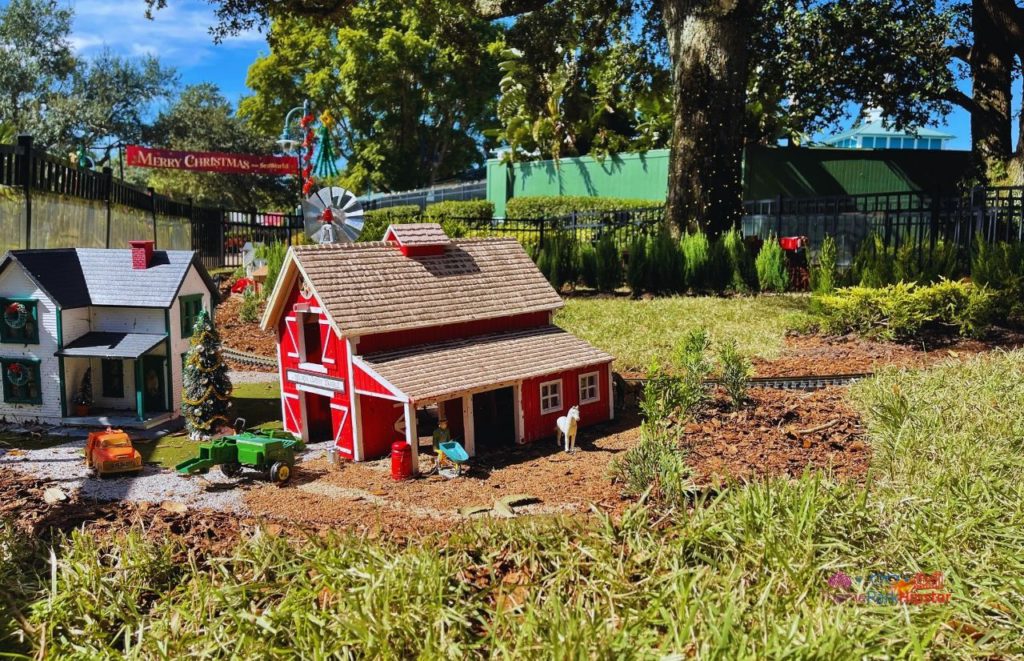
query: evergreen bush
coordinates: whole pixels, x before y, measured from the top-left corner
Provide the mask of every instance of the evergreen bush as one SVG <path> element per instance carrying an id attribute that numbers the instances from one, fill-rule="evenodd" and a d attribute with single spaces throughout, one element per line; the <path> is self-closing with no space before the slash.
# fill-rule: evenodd
<path id="1" fill-rule="evenodd" d="M 933 245 L 925 236 L 920 243 L 912 240 L 906 242 L 897 249 L 893 261 L 893 276 L 895 281 L 914 282 L 921 284 L 930 284 L 943 279 L 953 279 L 959 276 L 957 249 L 955 244 L 939 239 Z"/>
<path id="2" fill-rule="evenodd" d="M 711 247 L 706 234 L 699 230 L 698 231 L 684 235 L 680 244 L 685 286 L 695 292 L 702 292 L 713 288 L 711 275 L 709 271 L 711 264 Z"/>
<path id="3" fill-rule="evenodd" d="M 861 243 L 852 265 L 853 280 L 862 287 L 883 287 L 896 282 L 892 255 L 885 246 L 880 236 L 872 231 Z"/>
<path id="4" fill-rule="evenodd" d="M 605 234 L 598 242 L 596 250 L 597 266 L 597 288 L 604 292 L 612 292 L 622 285 L 624 277 L 624 271 L 620 253 L 611 235 Z"/>
<path id="5" fill-rule="evenodd" d="M 615 480 L 623 485 L 623 491 L 628 495 L 636 497 L 646 494 L 656 505 L 669 508 L 685 506 L 687 497 L 692 493 L 692 471 L 686 464 L 677 431 L 645 425 L 641 428 L 641 439 L 637 444 L 626 451 L 621 459 L 617 459 L 612 466 L 612 474 Z"/>
<path id="6" fill-rule="evenodd" d="M 643 292 L 644 288 L 648 281 L 648 261 L 646 251 L 647 240 L 642 236 L 637 236 L 631 243 L 627 268 L 626 275 L 627 284 L 632 292 L 633 297 L 639 297 Z"/>
<path id="7" fill-rule="evenodd" d="M 914 339 L 927 330 L 940 333 L 954 332 L 964 336 L 976 336 L 985 331 L 996 318 L 1006 314 L 1006 298 L 993 290 L 967 282 L 942 280 L 933 285 L 918 285 L 914 283 L 899 283 L 878 288 L 856 287 L 841 289 L 832 294 L 814 297 L 814 307 L 821 317 L 821 327 L 824 332 L 832 334 L 855 332 L 880 339 L 904 341 Z"/>
<path id="8" fill-rule="evenodd" d="M 289 246 L 282 242 L 275 241 L 271 243 L 257 246 L 254 257 L 266 260 L 267 276 L 262 289 L 262 297 L 267 297 L 273 290 L 281 271 Z"/>
<path id="9" fill-rule="evenodd" d="M 245 323 L 255 323 L 258 319 L 258 305 L 259 299 L 252 287 L 248 286 L 243 292 L 241 305 L 239 309 L 239 320 Z"/>
<path id="10" fill-rule="evenodd" d="M 786 256 L 778 240 L 773 234 L 769 234 L 767 239 L 759 251 L 755 260 L 755 266 L 761 291 L 768 292 L 785 292 L 789 283 L 789 277 L 786 265 Z"/>
<path id="11" fill-rule="evenodd" d="M 685 287 L 683 258 L 678 243 L 674 240 L 666 226 L 648 237 L 646 249 L 647 263 L 647 275 L 645 289 L 653 293 L 669 295 L 683 292 Z"/>
<path id="12" fill-rule="evenodd" d="M 721 383 L 730 399 L 733 409 L 741 408 L 747 397 L 748 387 L 752 369 L 750 361 L 738 351 L 736 340 L 732 339 L 720 345 L 718 354 L 721 372 Z"/>
<path id="13" fill-rule="evenodd" d="M 725 283 L 723 289 L 740 293 L 749 291 L 756 280 L 753 264 L 746 246 L 738 229 L 734 226 L 717 240 L 720 246 L 719 253 L 720 267 L 724 268 L 725 272 L 716 278 Z"/>
<path id="14" fill-rule="evenodd" d="M 598 275 L 598 253 L 594 246 L 589 243 L 578 244 L 580 272 L 580 279 L 583 285 L 592 289 L 598 289 L 599 280 Z"/>
<path id="15" fill-rule="evenodd" d="M 536 262 L 539 269 L 557 291 L 561 291 L 563 285 L 568 284 L 575 286 L 580 274 L 579 253 L 573 239 L 564 233 L 553 233 L 546 236 L 544 244 L 537 254 Z"/>
<path id="16" fill-rule="evenodd" d="M 838 276 L 837 265 L 837 247 L 835 239 L 830 236 L 826 236 L 823 241 L 818 258 L 818 264 L 812 271 L 812 289 L 815 293 L 822 294 L 832 293 L 836 288 Z"/>

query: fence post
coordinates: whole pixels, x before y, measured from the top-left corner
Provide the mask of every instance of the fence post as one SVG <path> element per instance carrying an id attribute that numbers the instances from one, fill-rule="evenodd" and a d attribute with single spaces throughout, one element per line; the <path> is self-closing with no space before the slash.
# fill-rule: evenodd
<path id="1" fill-rule="evenodd" d="M 539 218 L 539 231 L 538 246 L 538 250 L 542 250 L 544 246 L 544 236 L 545 218 Z"/>
<path id="2" fill-rule="evenodd" d="M 147 190 L 150 197 L 150 212 L 153 228 L 153 232 L 154 250 L 157 246 L 157 225 L 156 202 L 156 194 L 153 187 L 147 187 Z"/>
<path id="3" fill-rule="evenodd" d="M 112 183 L 113 179 L 111 167 L 105 166 L 102 171 L 105 190 L 104 194 L 106 206 L 106 223 L 105 246 L 108 250 L 111 246 L 112 204 Z"/>
<path id="4" fill-rule="evenodd" d="M 32 162 L 34 157 L 33 152 L 33 137 L 29 135 L 19 135 L 17 141 L 19 149 L 18 158 L 18 165 L 16 169 L 17 183 L 22 186 L 25 199 L 25 249 L 31 249 L 32 201 L 31 197 L 32 175 L 33 171 Z"/>
<path id="5" fill-rule="evenodd" d="M 780 238 L 782 235 L 783 207 L 783 197 L 780 193 L 776 199 L 776 238 Z"/>
<path id="6" fill-rule="evenodd" d="M 225 227 L 226 219 L 224 207 L 219 208 L 217 225 L 218 229 L 217 235 L 218 237 L 218 252 L 219 262 L 218 266 L 225 266 Z"/>

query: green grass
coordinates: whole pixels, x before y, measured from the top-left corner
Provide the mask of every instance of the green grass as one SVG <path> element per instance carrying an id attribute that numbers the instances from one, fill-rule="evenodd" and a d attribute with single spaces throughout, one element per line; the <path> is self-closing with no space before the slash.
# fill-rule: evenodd
<path id="1" fill-rule="evenodd" d="M 851 396 L 864 414 L 875 453 L 867 487 L 835 483 L 822 476 L 730 487 L 693 511 L 662 514 L 637 505 L 618 519 L 526 519 L 481 524 L 447 539 L 418 540 L 407 545 L 338 533 L 297 541 L 262 534 L 244 539 L 229 556 L 198 559 L 175 541 L 147 542 L 134 535 L 104 541 L 80 530 L 58 542 L 52 582 L 48 548 L 0 526 L 0 586 L 20 608 L 51 656 L 224 657 L 267 658 L 349 656 L 376 658 L 656 658 L 673 653 L 701 658 L 1019 658 L 1024 655 L 1024 397 L 1024 351 L 983 357 L 918 373 L 887 371 L 858 385 Z M 837 604 L 828 596 L 826 581 L 838 569 L 858 577 L 874 572 L 944 571 L 952 600 L 948 605 L 912 606 Z"/>
<path id="2" fill-rule="evenodd" d="M 555 317 L 555 323 L 616 357 L 616 369 L 626 371 L 645 371 L 654 359 L 664 362 L 688 331 L 701 326 L 708 328 L 715 343 L 735 339 L 742 353 L 752 357 L 772 358 L 778 355 L 787 329 L 806 325 L 812 318 L 809 309 L 810 297 L 797 295 L 728 298 L 708 297 L 679 297 L 633 300 L 626 298 L 570 298 Z"/>
<path id="3" fill-rule="evenodd" d="M 279 382 L 264 383 L 241 383 L 234 386 L 232 396 L 231 422 L 238 417 L 245 418 L 247 427 L 268 430 L 282 430 L 280 418 L 281 411 Z M 196 455 L 196 442 L 189 439 L 183 431 L 162 437 L 151 443 L 137 443 L 136 446 L 146 463 L 156 463 L 170 470 L 183 461 Z"/>

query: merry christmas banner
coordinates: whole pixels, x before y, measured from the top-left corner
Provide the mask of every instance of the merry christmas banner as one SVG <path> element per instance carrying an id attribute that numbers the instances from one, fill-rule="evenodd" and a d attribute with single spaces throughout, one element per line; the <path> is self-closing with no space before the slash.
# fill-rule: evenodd
<path id="1" fill-rule="evenodd" d="M 145 147 L 134 145 L 126 145 L 126 164 L 130 166 L 152 168 L 166 168 L 225 173 L 275 175 L 281 176 L 298 174 L 298 159 L 292 156 L 267 156 L 213 152 L 202 152 L 180 151 Z"/>

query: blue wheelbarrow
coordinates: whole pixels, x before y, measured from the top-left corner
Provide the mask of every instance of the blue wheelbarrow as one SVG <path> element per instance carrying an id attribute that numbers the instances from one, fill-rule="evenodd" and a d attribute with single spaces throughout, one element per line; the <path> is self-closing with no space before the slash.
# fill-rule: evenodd
<path id="1" fill-rule="evenodd" d="M 461 475 L 462 468 L 469 460 L 469 456 L 461 444 L 455 440 L 451 440 L 439 444 L 440 451 L 438 455 L 436 468 L 439 475 L 447 477 L 456 477 Z M 442 458 L 454 465 L 454 470 L 442 468 Z"/>

